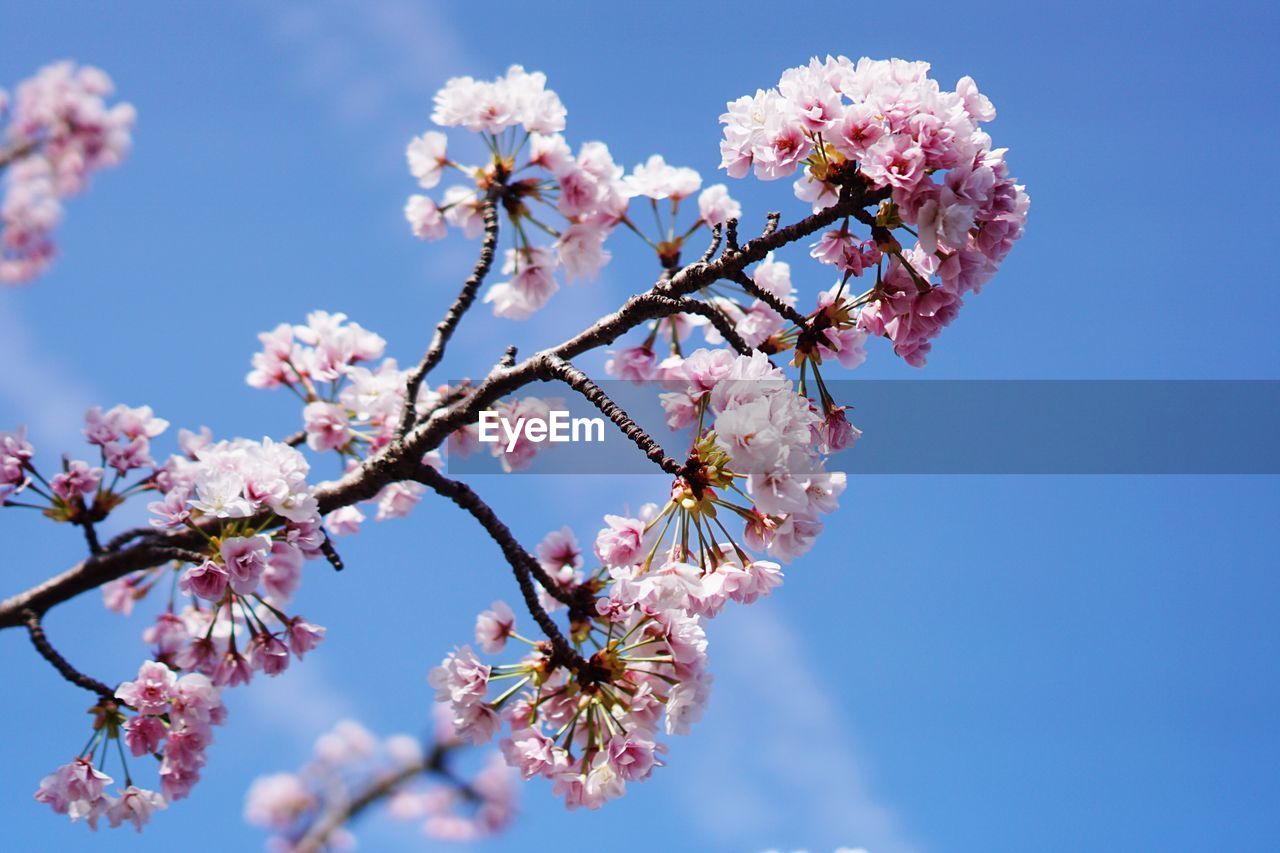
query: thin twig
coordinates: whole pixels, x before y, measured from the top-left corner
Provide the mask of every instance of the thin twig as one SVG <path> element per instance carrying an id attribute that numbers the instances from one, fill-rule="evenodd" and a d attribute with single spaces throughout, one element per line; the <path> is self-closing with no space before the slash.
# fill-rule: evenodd
<path id="1" fill-rule="evenodd" d="M 34 140 L 14 144 L 12 147 L 0 149 L 0 169 L 7 167 L 18 160 L 31 154 L 39 147 L 39 142 Z"/>
<path id="2" fill-rule="evenodd" d="M 700 263 L 708 263 L 714 257 L 720 246 L 722 240 L 723 230 L 723 226 L 718 224 L 712 227 L 712 239 L 710 244 L 700 259 Z"/>
<path id="3" fill-rule="evenodd" d="M 744 272 L 740 271 L 729 276 L 728 279 L 738 284 L 752 296 L 764 303 L 780 315 L 803 330 L 808 329 L 808 319 L 792 306 L 783 301 L 773 293 L 755 283 L 753 279 Z"/>
<path id="4" fill-rule="evenodd" d="M 728 220 L 726 224 L 725 232 L 726 252 L 731 253 L 739 252 L 740 248 L 738 241 L 738 220 L 734 218 Z"/>
<path id="5" fill-rule="evenodd" d="M 135 527 L 121 532 L 109 540 L 103 548 L 107 551 L 116 551 L 129 542 L 139 539 L 152 536 L 156 533 L 156 529 L 152 527 Z"/>
<path id="6" fill-rule="evenodd" d="M 406 398 L 398 433 L 404 435 L 416 421 L 416 399 L 418 391 L 425 377 L 442 359 L 447 345 L 462 318 L 474 301 L 478 292 L 493 263 L 499 236 L 499 218 L 495 191 L 491 191 L 483 202 L 481 211 L 484 224 L 484 236 L 479 254 L 471 274 L 464 283 L 459 293 L 443 318 L 437 325 L 433 338 L 422 359 L 408 377 L 406 389 Z"/>
<path id="7" fill-rule="evenodd" d="M 88 520 L 84 520 L 78 524 L 82 528 L 87 545 L 91 554 L 97 554 L 102 553 L 103 549 L 99 541 L 96 529 L 94 523 Z"/>
<path id="8" fill-rule="evenodd" d="M 732 320 L 714 305 L 691 298 L 676 298 L 655 294 L 649 294 L 640 298 L 643 302 L 664 308 L 669 315 L 680 314 L 695 314 L 706 318 L 720 333 L 730 347 L 740 354 L 750 355 L 755 349 L 746 342 L 737 331 Z"/>
<path id="9" fill-rule="evenodd" d="M 331 538 L 327 532 L 323 532 L 323 537 L 319 547 L 321 552 L 336 571 L 342 571 L 345 566 L 333 543 Z"/>
<path id="10" fill-rule="evenodd" d="M 680 476 L 683 467 L 681 463 L 666 454 L 662 447 L 598 386 L 584 373 L 568 362 L 550 354 L 543 360 L 546 379 L 558 379 L 583 396 L 615 424 L 623 434 L 635 444 L 652 461 L 666 472 L 674 476 Z"/>
<path id="11" fill-rule="evenodd" d="M 377 779 L 365 790 L 342 807 L 328 812 L 313 824 L 303 837 L 290 848 L 297 853 L 317 853 L 326 849 L 334 833 L 359 816 L 378 801 L 396 792 L 401 786 L 425 772 L 427 768 L 425 758 Z"/>

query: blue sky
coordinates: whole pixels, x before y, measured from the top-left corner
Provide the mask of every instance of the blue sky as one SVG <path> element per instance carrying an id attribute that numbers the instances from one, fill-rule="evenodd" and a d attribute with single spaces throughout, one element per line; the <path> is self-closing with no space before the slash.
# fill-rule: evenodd
<path id="1" fill-rule="evenodd" d="M 242 384 L 255 333 L 319 307 L 347 312 L 411 360 L 463 275 L 474 248 L 458 240 L 426 247 L 409 237 L 399 211 L 412 186 L 403 166 L 403 144 L 427 126 L 432 92 L 451 74 L 494 75 L 514 61 L 545 71 L 568 107 L 570 140 L 604 139 L 626 165 L 656 151 L 713 179 L 721 107 L 816 54 L 927 59 L 945 84 L 970 73 L 1001 111 L 991 131 L 1034 199 L 1028 233 L 996 278 L 942 337 L 922 375 L 875 347 L 863 375 L 878 378 L 1277 378 L 1280 308 L 1265 296 L 1280 174 L 1266 161 L 1276 146 L 1279 12 L 1266 4 L 940 4 L 791 11 L 783 4 L 557 4 L 554 14 L 525 4 L 279 3 L 92 5 L 6 2 L 0 85 L 11 85 L 45 62 L 66 56 L 105 67 L 140 114 L 132 158 L 71 204 L 57 269 L 30 288 L 0 292 L 0 425 L 28 422 L 44 457 L 77 447 L 79 415 L 88 404 L 151 403 L 178 425 L 209 424 L 219 435 L 283 434 L 298 422 L 295 405 Z M 873 851 L 1270 850 L 1280 845 L 1280 773 L 1276 479 L 1264 477 L 866 477 L 854 481 L 830 532 L 771 601 L 720 618 L 710 632 L 718 687 L 701 728 L 671 744 L 670 767 L 600 814 L 566 814 L 541 786 L 528 787 L 520 829 L 484 849 L 653 849 L 681 851 L 867 847 Z M 347 713 L 383 733 L 418 729 L 430 702 L 423 676 L 493 597 L 514 594 L 497 552 L 449 508 L 374 528 L 346 545 L 344 575 L 313 567 L 298 607 L 331 630 L 325 649 L 278 680 L 231 693 L 232 723 L 220 731 L 204 784 L 141 836 L 89 835 L 29 801 L 36 782 L 84 740 L 84 697 L 36 659 L 19 633 L 0 634 L 10 724 L 1 749 L 0 812 L 11 849 L 256 849 L 262 836 L 239 821 L 242 792 L 255 774 L 296 766 L 316 734 Z M 563 291 L 535 323 L 519 325 L 477 315 L 450 351 L 455 374 L 482 372 L 508 341 L 528 348 L 557 340 L 652 279 L 637 253 L 623 252 L 597 283 Z M 564 523 L 589 536 L 601 509 L 660 493 L 660 480 L 479 479 L 476 484 L 528 543 Z M 140 619 L 121 622 L 89 595 L 49 616 L 49 630 L 69 657 L 106 680 L 125 678 L 143 653 Z M 77 559 L 79 537 L 9 512 L 0 521 L 5 595 Z M 751 222 L 774 208 L 800 213 L 785 183 L 735 185 Z M 359 828 L 367 850 L 427 848 L 412 832 L 373 818 Z"/>

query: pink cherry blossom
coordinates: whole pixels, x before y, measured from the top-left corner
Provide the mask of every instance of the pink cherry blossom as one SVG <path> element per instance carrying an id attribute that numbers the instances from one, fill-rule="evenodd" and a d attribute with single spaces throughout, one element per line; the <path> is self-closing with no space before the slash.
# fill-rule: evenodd
<path id="1" fill-rule="evenodd" d="M 442 133 L 435 131 L 428 131 L 410 142 L 406 150 L 406 155 L 411 174 L 418 179 L 420 187 L 430 189 L 439 184 L 444 166 L 448 163 L 446 151 L 448 138 Z"/>
<path id="2" fill-rule="evenodd" d="M 505 602 L 495 601 L 489 610 L 482 612 L 477 618 L 475 628 L 476 642 L 486 654 L 496 654 L 504 648 L 507 640 L 515 628 L 515 617 L 513 611 Z"/>
<path id="3" fill-rule="evenodd" d="M 598 533 L 595 543 L 595 553 L 604 564 L 611 566 L 621 566 L 633 564 L 643 558 L 646 542 L 646 525 L 638 519 L 606 514 L 604 519 L 607 526 Z"/>
<path id="4" fill-rule="evenodd" d="M 54 476 L 50 482 L 50 487 L 54 494 L 65 501 L 72 501 L 96 490 L 102 479 L 104 473 L 102 468 L 90 467 L 88 463 L 78 460 L 67 463 L 67 471 Z"/>
<path id="5" fill-rule="evenodd" d="M 150 716 L 131 717 L 124 725 L 124 737 L 132 755 L 136 757 L 158 752 L 166 736 L 166 728 L 164 724 L 158 717 Z"/>
<path id="6" fill-rule="evenodd" d="M 303 410 L 304 426 L 307 437 L 307 445 L 313 450 L 320 452 L 342 448 L 350 442 L 351 438 L 350 424 L 346 410 L 338 405 L 321 401 L 317 401 L 308 404 Z"/>
<path id="7" fill-rule="evenodd" d="M 181 588 L 188 593 L 210 601 L 219 601 L 225 592 L 229 581 L 229 574 L 224 566 L 209 559 L 202 564 L 188 567 L 183 573 L 180 583 Z"/>
<path id="8" fill-rule="evenodd" d="M 727 187 L 723 184 L 715 184 L 702 191 L 698 198 L 699 213 L 701 220 L 710 226 L 725 225 L 729 219 L 739 219 L 742 212 L 741 205 L 729 196 Z"/>
<path id="9" fill-rule="evenodd" d="M 226 570 L 232 590 L 241 595 L 247 595 L 255 589 L 266 566 L 266 558 L 271 546 L 270 540 L 265 536 L 258 535 L 250 537 L 229 537 L 221 542 L 219 552 Z"/>
<path id="10" fill-rule="evenodd" d="M 160 715 L 167 712 L 176 678 L 174 672 L 163 664 L 148 660 L 140 668 L 136 680 L 123 682 L 116 691 L 116 697 L 129 706 L 144 714 Z"/>
<path id="11" fill-rule="evenodd" d="M 656 356 L 652 348 L 646 345 L 642 345 L 621 350 L 612 354 L 605 366 L 606 372 L 620 379 L 635 382 L 644 382 L 656 377 Z"/>
<path id="12" fill-rule="evenodd" d="M 439 240 L 446 236 L 448 223 L 444 214 L 432 199 L 424 195 L 414 194 L 409 197 L 404 210 L 405 218 L 409 222 L 413 235 L 424 240 Z"/>
<path id="13" fill-rule="evenodd" d="M 141 832 L 143 826 L 148 823 L 153 813 L 167 808 L 167 801 L 158 793 L 133 786 L 129 786 L 109 807 L 106 814 L 112 829 L 127 821 L 132 823 L 137 831 Z"/>

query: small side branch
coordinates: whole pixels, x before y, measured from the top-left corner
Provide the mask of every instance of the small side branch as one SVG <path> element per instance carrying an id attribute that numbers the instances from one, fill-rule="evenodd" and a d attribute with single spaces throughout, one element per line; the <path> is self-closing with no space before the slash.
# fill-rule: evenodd
<path id="1" fill-rule="evenodd" d="M 110 551 L 116 551 L 125 545 L 136 540 L 152 536 L 155 532 L 157 528 L 149 527 L 137 527 L 123 531 L 110 539 L 105 546 L 105 550 Z"/>
<path id="2" fill-rule="evenodd" d="M 34 610 L 26 609 L 22 614 L 31 642 L 39 654 L 56 669 L 64 679 L 105 699 L 113 699 L 115 691 L 106 684 L 80 672 L 73 666 L 52 646 L 42 626 L 41 615 Z"/>
<path id="3" fill-rule="evenodd" d="M 87 546 L 91 554 L 97 554 L 101 553 L 103 549 L 98 537 L 96 529 L 92 521 L 86 520 L 79 523 L 83 531 Z"/>
<path id="4" fill-rule="evenodd" d="M 324 532 L 320 547 L 321 552 L 336 571 L 341 571 L 346 567 L 337 551 L 328 533 Z"/>
<path id="5" fill-rule="evenodd" d="M 473 303 L 480 287 L 492 266 L 499 238 L 499 218 L 496 198 L 492 194 L 483 202 L 482 213 L 484 225 L 484 235 L 480 251 L 472 273 L 464 283 L 458 295 L 444 317 L 437 326 L 432 340 L 422 359 L 409 376 L 406 391 L 406 399 L 399 430 L 400 435 L 406 434 L 416 421 L 416 397 L 425 377 L 442 359 L 447 345 L 465 313 Z"/>
<path id="6" fill-rule="evenodd" d="M 657 294 L 647 294 L 637 297 L 637 301 L 644 304 L 662 307 L 664 316 L 681 313 L 694 314 L 704 317 L 712 324 L 731 347 L 740 354 L 749 355 L 755 350 L 738 333 L 732 321 L 721 311 L 713 305 L 691 298 L 678 298 Z"/>
<path id="7" fill-rule="evenodd" d="M 199 565 L 209 559 L 204 554 L 184 548 L 162 545 L 154 548 L 153 553 L 157 559 L 174 561 Z"/>
<path id="8" fill-rule="evenodd" d="M 738 232 L 738 220 L 735 218 L 727 221 L 725 229 L 725 236 L 726 252 L 731 253 L 736 253 L 740 251 Z"/>
<path id="9" fill-rule="evenodd" d="M 558 379 L 579 393 L 614 423 L 624 435 L 636 445 L 650 460 L 672 476 L 680 476 L 683 466 L 678 461 L 667 455 L 661 446 L 636 423 L 600 388 L 584 373 L 568 362 L 553 355 L 546 355 L 543 360 L 543 374 L 545 379 Z"/>
<path id="10" fill-rule="evenodd" d="M 712 239 L 710 244 L 700 259 L 700 263 L 709 263 L 719 249 L 722 240 L 723 230 L 722 226 L 718 224 L 712 227 Z"/>
<path id="11" fill-rule="evenodd" d="M 783 301 L 771 292 L 757 285 L 751 277 L 744 272 L 738 271 L 729 276 L 730 280 L 741 286 L 747 293 L 764 303 L 780 315 L 803 330 L 808 329 L 808 319 L 797 310 Z"/>
<path id="12" fill-rule="evenodd" d="M 781 211 L 772 211 L 767 214 L 766 219 L 766 226 L 763 232 L 762 236 L 767 238 L 775 232 L 779 226 L 781 215 Z"/>

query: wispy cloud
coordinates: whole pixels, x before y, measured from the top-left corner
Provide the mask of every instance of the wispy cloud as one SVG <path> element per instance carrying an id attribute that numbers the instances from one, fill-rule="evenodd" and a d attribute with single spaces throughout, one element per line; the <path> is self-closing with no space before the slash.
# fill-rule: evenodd
<path id="1" fill-rule="evenodd" d="M 403 103 L 420 104 L 419 123 L 424 123 L 432 95 L 443 79 L 465 65 L 462 45 L 442 12 L 430 4 L 405 0 L 375 0 L 353 3 L 325 0 L 321 2 L 262 3 L 258 7 L 269 16 L 277 36 L 296 53 L 300 83 L 324 95 L 332 104 L 338 117 L 353 124 L 381 120 L 400 114 Z"/>
<path id="2" fill-rule="evenodd" d="M 829 849 L 838 845 L 866 847 L 872 853 L 912 853 L 918 848 L 907 839 L 894 812 L 871 792 L 849 725 L 811 664 L 812 655 L 772 607 L 758 605 L 747 610 L 725 612 L 712 626 L 712 663 L 718 680 L 707 719 L 691 739 L 707 740 L 699 747 L 698 767 L 686 777 L 693 789 L 681 800 L 691 807 L 692 816 L 711 840 L 744 849 Z"/>
<path id="3" fill-rule="evenodd" d="M 292 667 L 279 678 L 256 678 L 252 690 L 244 691 L 245 712 L 256 726 L 267 732 L 280 735 L 291 740 L 299 752 L 308 752 L 317 737 L 342 719 L 359 719 L 358 711 L 349 697 L 343 694 L 331 680 L 320 657 Z"/>
<path id="4" fill-rule="evenodd" d="M 60 447 L 73 447 L 81 441 L 80 430 L 85 408 L 93 403 L 95 395 L 91 387 L 83 382 L 33 337 L 11 302 L 0 297 L 0 366 L 0 398 L 11 413 L 10 417 L 29 426 L 33 437 Z M 0 428 L 9 428 L 15 424 L 3 424 Z"/>

